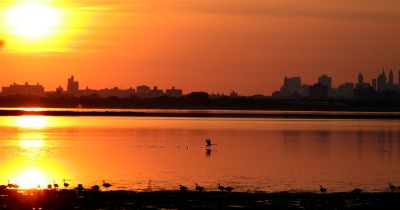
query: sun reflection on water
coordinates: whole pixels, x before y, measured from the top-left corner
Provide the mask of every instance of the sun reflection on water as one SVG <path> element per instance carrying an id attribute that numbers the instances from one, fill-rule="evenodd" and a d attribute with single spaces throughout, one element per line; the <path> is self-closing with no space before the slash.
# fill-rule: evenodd
<path id="1" fill-rule="evenodd" d="M 48 182 L 46 178 L 41 171 L 38 170 L 34 168 L 33 168 L 23 171 L 16 179 L 16 183 L 23 189 L 31 189 L 39 187 L 37 186 L 39 185 L 42 187 L 46 186 L 46 185 Z"/>
<path id="2" fill-rule="evenodd" d="M 47 117 L 43 116 L 21 116 L 16 118 L 16 125 L 21 128 L 38 129 L 40 129 L 48 126 L 48 121 Z"/>

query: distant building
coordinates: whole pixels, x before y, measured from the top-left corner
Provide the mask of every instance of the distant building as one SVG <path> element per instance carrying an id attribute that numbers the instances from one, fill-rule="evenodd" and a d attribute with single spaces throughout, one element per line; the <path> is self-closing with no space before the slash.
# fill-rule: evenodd
<path id="1" fill-rule="evenodd" d="M 150 87 L 149 87 L 145 85 L 140 85 L 142 86 L 137 86 L 136 89 L 136 95 L 139 97 L 149 97 L 150 95 Z"/>
<path id="2" fill-rule="evenodd" d="M 174 87 L 170 88 L 172 89 L 166 89 L 166 95 L 170 97 L 180 97 L 184 94 L 183 93 L 182 89 L 177 89 Z"/>
<path id="3" fill-rule="evenodd" d="M 345 83 L 340 85 L 339 85 L 336 92 L 336 98 L 341 99 L 345 99 L 350 100 L 354 98 L 354 91 L 355 87 L 353 83 Z M 357 81 L 360 82 L 360 81 L 361 80 Z"/>
<path id="4" fill-rule="evenodd" d="M 150 90 L 150 97 L 155 98 L 162 97 L 164 94 L 163 90 L 157 88 L 159 87 L 155 86 L 154 86 L 152 90 Z"/>
<path id="5" fill-rule="evenodd" d="M 393 72 L 394 71 L 390 70 L 389 74 L 388 87 L 387 85 L 388 89 L 392 89 L 394 85 L 394 77 Z"/>
<path id="6" fill-rule="evenodd" d="M 309 97 L 310 99 L 319 100 L 326 100 L 328 97 L 328 87 L 320 83 L 317 83 L 309 87 Z"/>
<path id="7" fill-rule="evenodd" d="M 301 85 L 301 78 L 299 77 L 295 77 L 289 78 L 286 76 L 285 76 L 283 85 L 282 86 L 280 89 L 280 91 L 277 91 L 273 93 L 273 97 L 278 98 L 299 98 L 302 96 L 298 93 L 300 93 Z"/>
<path id="8" fill-rule="evenodd" d="M 237 92 L 235 92 L 234 90 L 230 93 L 230 97 L 234 98 L 239 97 Z"/>
<path id="9" fill-rule="evenodd" d="M 74 76 L 70 76 L 72 77 L 68 78 L 67 87 L 67 93 L 71 94 L 73 95 L 78 93 L 79 91 L 79 82 L 74 80 Z"/>
<path id="10" fill-rule="evenodd" d="M 378 91 L 382 91 L 387 90 L 387 80 L 386 75 L 384 71 L 384 69 L 381 74 L 378 76 L 377 81 L 377 89 Z"/>
<path id="11" fill-rule="evenodd" d="M 375 92 L 377 89 L 377 81 L 378 80 L 374 79 L 372 81 L 372 87 Z"/>
<path id="12" fill-rule="evenodd" d="M 45 93 L 44 88 L 42 85 L 38 84 L 34 85 L 30 85 L 27 83 L 26 83 L 23 85 L 19 85 L 15 83 L 7 87 L 2 87 L 2 94 L 6 96 L 16 95 L 20 95 L 39 96 L 45 96 Z"/>
<path id="13" fill-rule="evenodd" d="M 322 84 L 328 88 L 328 90 L 332 88 L 332 78 L 325 74 L 321 76 L 318 79 L 318 83 Z"/>
<path id="14" fill-rule="evenodd" d="M 97 93 L 100 96 L 98 97 L 105 98 L 114 97 L 123 98 L 127 98 L 131 97 L 135 94 L 135 90 L 131 88 L 129 89 L 120 89 L 117 87 L 113 87 L 115 88 L 107 89 L 109 88 L 98 90 Z"/>

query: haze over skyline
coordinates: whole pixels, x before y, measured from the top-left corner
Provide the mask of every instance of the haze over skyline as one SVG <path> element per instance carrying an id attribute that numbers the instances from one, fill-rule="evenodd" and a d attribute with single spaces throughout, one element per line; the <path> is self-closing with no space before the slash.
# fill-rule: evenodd
<path id="1" fill-rule="evenodd" d="M 355 81 L 359 72 L 363 72 L 367 82 L 378 75 L 383 67 L 388 71 L 392 68 L 396 73 L 400 66 L 399 42 L 400 32 L 400 5 L 394 0 L 375 1 L 369 0 L 358 0 L 350 2 L 342 0 L 323 2 L 312 0 L 301 1 L 225 0 L 180 0 L 163 1 L 159 0 L 136 1 L 126 0 L 83 0 L 78 2 L 69 0 L 8 0 L 0 2 L 0 38 L 6 42 L 0 53 L 0 85 L 5 86 L 13 82 L 22 83 L 26 81 L 32 83 L 40 82 L 48 89 L 54 89 L 59 85 L 63 85 L 66 75 L 74 75 L 83 81 L 82 87 L 100 88 L 117 86 L 126 88 L 142 84 L 155 85 L 162 87 L 178 86 L 183 88 L 188 92 L 202 90 L 209 92 L 228 92 L 235 90 L 244 95 L 259 94 L 269 95 L 280 86 L 285 75 L 294 76 L 301 76 L 305 83 L 312 83 L 321 75 L 326 73 L 334 78 L 333 82 L 335 86 L 346 81 Z M 57 9 L 60 14 L 59 24 L 52 26 L 53 33 L 45 37 L 27 38 L 16 35 L 7 21 L 7 11 L 16 6 L 25 3 L 48 5 Z"/>

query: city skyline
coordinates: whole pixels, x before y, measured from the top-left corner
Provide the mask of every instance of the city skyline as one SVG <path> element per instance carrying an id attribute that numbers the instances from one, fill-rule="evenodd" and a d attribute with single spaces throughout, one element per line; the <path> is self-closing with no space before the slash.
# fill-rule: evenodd
<path id="1" fill-rule="evenodd" d="M 5 41 L 0 54 L 0 74 L 8 77 L 0 77 L 0 84 L 5 85 L 12 81 L 43 81 L 45 86 L 51 89 L 55 89 L 64 76 L 74 74 L 91 87 L 96 88 L 116 86 L 123 87 L 138 83 L 153 84 L 163 87 L 178 86 L 190 91 L 202 90 L 229 93 L 233 86 L 244 95 L 261 94 L 270 95 L 280 84 L 280 79 L 287 75 L 303 75 L 303 81 L 311 82 L 323 72 L 335 78 L 334 83 L 346 80 L 362 70 L 366 78 L 374 76 L 376 70 L 384 66 L 398 68 L 400 57 L 398 53 L 400 30 L 399 5 L 392 1 L 357 0 L 350 2 L 342 0 L 326 1 L 308 0 L 304 2 L 289 0 L 278 1 L 248 0 L 217 1 L 211 0 L 196 1 L 190 0 L 165 2 L 160 0 L 138 1 L 119 0 L 115 1 L 91 0 L 74 1 L 68 0 L 5 0 L 0 3 L 0 40 Z M 32 15 L 32 21 L 20 22 L 16 16 Z M 41 24 L 34 21 L 46 20 Z"/>
<path id="2" fill-rule="evenodd" d="M 320 75 L 315 82 L 307 83 L 303 81 L 301 76 L 285 76 L 283 86 L 278 90 L 273 91 L 271 95 L 263 94 L 256 94 L 248 95 L 240 94 L 240 91 L 234 88 L 228 93 L 213 91 L 209 92 L 205 90 L 189 91 L 184 92 L 183 89 L 178 89 L 173 86 L 164 90 L 156 85 L 150 86 L 143 84 L 132 85 L 128 88 L 118 87 L 103 87 L 98 89 L 83 85 L 75 79 L 74 75 L 68 78 L 65 86 L 59 85 L 56 89 L 52 90 L 46 89 L 44 85 L 39 83 L 34 84 L 27 82 L 20 84 L 13 82 L 9 87 L 3 86 L 1 95 L 11 95 L 18 94 L 32 90 L 33 95 L 45 96 L 45 94 L 59 93 L 70 94 L 77 96 L 87 96 L 93 94 L 98 94 L 102 97 L 116 96 L 123 97 L 129 97 L 135 95 L 142 97 L 159 97 L 165 95 L 179 97 L 192 92 L 206 92 L 212 96 L 239 96 L 254 96 L 258 95 L 263 96 L 270 96 L 280 98 L 290 98 L 294 95 L 298 94 L 309 97 L 310 86 L 321 84 L 327 87 L 327 93 L 330 92 L 327 96 L 335 97 L 332 91 L 340 92 L 345 91 L 348 96 L 351 92 L 351 97 L 342 95 L 338 98 L 349 99 L 353 99 L 353 90 L 358 89 L 370 89 L 374 91 L 387 91 L 385 90 L 400 92 L 400 70 L 397 71 L 397 81 L 391 68 L 388 73 L 384 68 L 375 78 L 371 78 L 370 83 L 361 71 L 354 80 L 345 82 L 335 85 L 333 77 L 326 74 Z"/>

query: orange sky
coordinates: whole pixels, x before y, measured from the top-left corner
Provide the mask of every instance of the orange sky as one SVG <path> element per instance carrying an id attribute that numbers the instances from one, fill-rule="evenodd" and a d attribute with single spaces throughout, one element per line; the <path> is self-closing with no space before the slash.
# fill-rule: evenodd
<path id="1" fill-rule="evenodd" d="M 63 13 L 62 19 L 56 33 L 46 38 L 24 41 L 17 37 L 10 35 L 8 26 L 4 22 L 4 16 L 0 21 L 0 36 L 6 43 L 0 53 L 0 86 L 6 86 L 13 82 L 21 83 L 27 81 L 32 83 L 41 82 L 49 91 L 59 85 L 65 86 L 66 78 L 73 73 L 80 81 L 82 89 L 87 86 L 93 88 L 112 87 L 116 86 L 125 88 L 142 84 L 157 85 L 164 89 L 173 85 L 182 88 L 187 92 L 199 90 L 228 93 L 231 89 L 246 95 L 261 93 L 268 94 L 281 86 L 284 75 L 301 75 L 304 82 L 313 83 L 319 75 L 325 73 L 333 76 L 335 85 L 350 80 L 355 81 L 358 72 L 363 71 L 368 81 L 379 73 L 383 67 L 397 71 L 400 67 L 400 3 L 395 0 L 356 0 L 352 1 L 340 0 L 321 1 L 316 0 L 159 0 L 6 0 L 0 2 L 0 11 L 6 11 L 16 5 L 31 2 L 44 4 L 59 8 Z"/>

